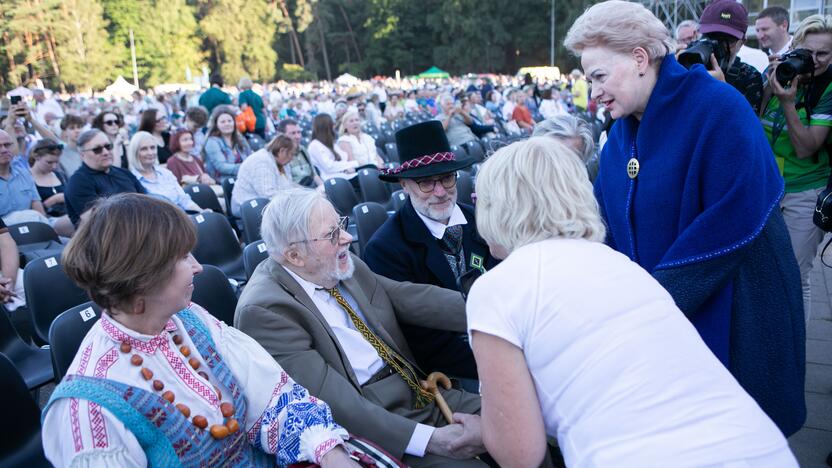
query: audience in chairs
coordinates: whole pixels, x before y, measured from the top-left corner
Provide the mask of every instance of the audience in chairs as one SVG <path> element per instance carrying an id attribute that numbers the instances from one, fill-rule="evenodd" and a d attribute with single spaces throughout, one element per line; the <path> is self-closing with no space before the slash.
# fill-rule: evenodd
<path id="1" fill-rule="evenodd" d="M 484 163 L 478 177 L 477 226 L 494 254 L 505 260 L 474 283 L 467 304 L 469 332 L 481 379 L 483 440 L 490 454 L 501 464 L 537 466 L 545 454 L 546 436 L 557 437 L 567 466 L 712 466 L 797 467 L 782 433 L 711 352 L 662 286 L 637 264 L 604 244 L 605 226 L 581 161 L 564 144 L 537 137 L 501 149 Z"/>
<path id="2" fill-rule="evenodd" d="M 487 246 L 477 233 L 473 207 L 457 203 L 456 172 L 473 164 L 471 159 L 457 160 L 450 150 L 446 134 L 439 121 L 428 121 L 399 130 L 395 135 L 399 154 L 405 162 L 397 168 L 383 171 L 379 178 L 387 182 L 398 182 L 409 196 L 404 206 L 382 225 L 366 246 L 362 256 L 373 272 L 394 280 L 436 285 L 448 289 L 457 290 L 458 278 L 471 270 L 487 271 L 497 263 L 489 253 Z M 421 368 L 439 370 L 455 377 L 476 379 L 476 366 L 469 346 L 463 334 L 427 328 L 414 324 L 402 324 L 402 331 Z"/>
<path id="3" fill-rule="evenodd" d="M 76 358 L 45 409 L 43 436 L 46 457 L 57 466 L 182 466 L 215 465 L 230 462 L 242 466 L 310 462 L 332 467 L 357 466 L 340 446 L 348 434 L 334 422 L 329 407 L 299 385 L 251 338 L 213 318 L 209 313 L 191 301 L 193 278 L 202 268 L 189 253 L 197 239 L 189 217 L 169 203 L 142 195 L 124 194 L 104 199 L 94 206 L 65 251 L 63 265 L 68 275 L 89 293 L 90 297 L 106 311 L 83 340 Z"/>
<path id="4" fill-rule="evenodd" d="M 290 176 L 285 169 L 294 156 L 296 149 L 294 141 L 286 135 L 277 135 L 266 147 L 255 152 L 242 163 L 239 169 L 231 199 L 231 213 L 236 216 L 241 216 L 240 207 L 244 203 L 255 198 L 271 198 L 277 191 L 285 189 L 294 185 Z"/>

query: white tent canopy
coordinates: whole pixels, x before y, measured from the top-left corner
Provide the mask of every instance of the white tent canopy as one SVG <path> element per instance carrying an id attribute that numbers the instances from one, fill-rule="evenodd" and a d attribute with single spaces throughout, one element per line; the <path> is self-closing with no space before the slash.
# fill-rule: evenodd
<path id="1" fill-rule="evenodd" d="M 21 86 L 12 90 L 7 93 L 7 97 L 18 96 L 25 97 L 23 98 L 32 96 L 32 91 L 25 87 Z"/>
<path id="2" fill-rule="evenodd" d="M 118 76 L 118 78 L 110 85 L 106 87 L 102 94 L 108 96 L 113 96 L 128 99 L 132 93 L 140 89 L 131 84 L 124 79 L 123 76 Z"/>
<path id="3" fill-rule="evenodd" d="M 339 84 L 345 86 L 351 86 L 356 84 L 360 82 L 360 79 L 348 73 L 345 73 L 337 77 L 335 81 Z"/>

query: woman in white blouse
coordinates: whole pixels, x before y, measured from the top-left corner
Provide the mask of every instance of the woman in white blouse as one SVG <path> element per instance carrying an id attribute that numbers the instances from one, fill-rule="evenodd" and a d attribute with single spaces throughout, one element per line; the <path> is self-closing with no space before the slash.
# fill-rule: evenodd
<path id="1" fill-rule="evenodd" d="M 158 149 L 157 140 L 153 135 L 147 132 L 140 131 L 133 136 L 127 148 L 127 157 L 130 169 L 149 194 L 161 197 L 187 211 L 200 212 L 204 211 L 183 191 L 174 174 L 165 168 L 159 166 L 157 153 Z"/>
<path id="2" fill-rule="evenodd" d="M 191 302 L 194 276 L 203 270 L 190 253 L 197 241 L 194 225 L 185 214 L 168 203 L 141 194 L 122 194 L 100 200 L 89 212 L 63 253 L 63 269 L 105 311 L 83 340 L 75 359 L 44 410 L 43 440 L 45 456 L 56 466 L 270 466 L 309 462 L 331 467 L 356 467 L 342 447 L 348 433 L 334 421 L 327 403 L 309 396 L 307 390 L 295 383 L 269 354 L 250 337 L 212 317 L 206 310 Z"/>
<path id="3" fill-rule="evenodd" d="M 355 169 L 360 165 L 341 149 L 335 145 L 335 139 L 334 120 L 327 114 L 318 114 L 313 121 L 312 140 L 307 149 L 312 163 L 320 173 L 321 178 L 325 181 L 331 178 L 338 178 L 353 179 L 356 175 Z"/>
<path id="4" fill-rule="evenodd" d="M 290 176 L 286 172 L 285 166 L 293 159 L 296 147 L 292 139 L 285 135 L 279 135 L 270 141 L 268 145 L 249 156 L 240 166 L 232 195 L 231 204 L 232 215 L 241 216 L 240 209 L 242 204 L 255 198 L 270 198 L 279 191 L 294 186 Z"/>
<path id="5" fill-rule="evenodd" d="M 500 149 L 483 164 L 477 180 L 476 226 L 495 256 L 504 260 L 474 283 L 467 301 L 468 327 L 482 388 L 482 434 L 487 450 L 501 466 L 538 466 L 545 452 L 547 436 L 556 437 L 567 466 L 721 466 L 792 467 L 798 466 L 781 432 L 710 351 L 670 296 L 651 275 L 625 256 L 603 244 L 605 228 L 582 161 L 562 143 L 547 137 L 536 137 Z"/>
<path id="6" fill-rule="evenodd" d="M 341 135 L 337 141 L 338 146 L 349 158 L 358 162 L 359 166 L 372 165 L 377 167 L 381 167 L 385 164 L 378 154 L 374 138 L 362 131 L 361 124 L 361 119 L 357 111 L 348 111 L 342 118 L 339 133 Z"/>

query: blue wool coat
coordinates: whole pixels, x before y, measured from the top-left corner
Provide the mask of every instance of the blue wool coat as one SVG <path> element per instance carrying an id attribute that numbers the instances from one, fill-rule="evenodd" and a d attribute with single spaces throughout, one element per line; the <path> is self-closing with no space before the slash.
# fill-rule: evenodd
<path id="1" fill-rule="evenodd" d="M 376 232 L 362 253 L 364 261 L 376 273 L 394 280 L 436 285 L 448 289 L 458 290 L 456 279 L 438 243 L 418 215 L 408 199 L 404 206 L 384 223 Z M 427 372 L 438 370 L 452 376 L 477 379 L 476 365 L 469 345 L 461 334 L 402 324 L 403 331 L 420 367 Z M 499 262 L 490 256 L 487 244 L 477 234 L 473 207 L 458 204 L 468 222 L 463 228 L 463 247 L 467 267 L 471 268 L 472 256 L 478 256 L 483 259 L 485 268 L 490 269 Z"/>
<path id="2" fill-rule="evenodd" d="M 657 82 L 640 121 L 631 116 L 617 121 L 602 153 L 595 191 L 608 228 L 608 243 L 653 274 L 669 292 L 700 333 L 706 343 L 787 436 L 799 430 L 806 417 L 803 389 L 805 372 L 805 333 L 799 271 L 779 209 L 784 184 L 761 126 L 742 96 L 732 87 L 713 79 L 700 65 L 688 71 L 669 55 L 662 62 Z M 634 157 L 641 167 L 635 180 L 628 177 L 627 163 Z"/>

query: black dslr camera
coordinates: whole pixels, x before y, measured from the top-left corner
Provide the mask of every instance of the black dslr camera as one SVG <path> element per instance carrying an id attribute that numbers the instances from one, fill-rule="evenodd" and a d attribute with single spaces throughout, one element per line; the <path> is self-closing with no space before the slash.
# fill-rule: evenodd
<path id="1" fill-rule="evenodd" d="M 796 49 L 781 56 L 780 61 L 775 70 L 775 78 L 783 87 L 787 87 L 796 76 L 811 73 L 814 71 L 814 62 L 811 52 L 806 49 Z"/>
<path id="2" fill-rule="evenodd" d="M 686 68 L 690 68 L 696 64 L 700 64 L 704 65 L 706 69 L 711 69 L 710 56 L 713 54 L 721 68 L 726 69 L 730 64 L 726 63 L 730 56 L 728 48 L 728 42 L 712 37 L 706 36 L 691 43 L 688 48 L 681 52 L 678 57 L 678 62 Z"/>

